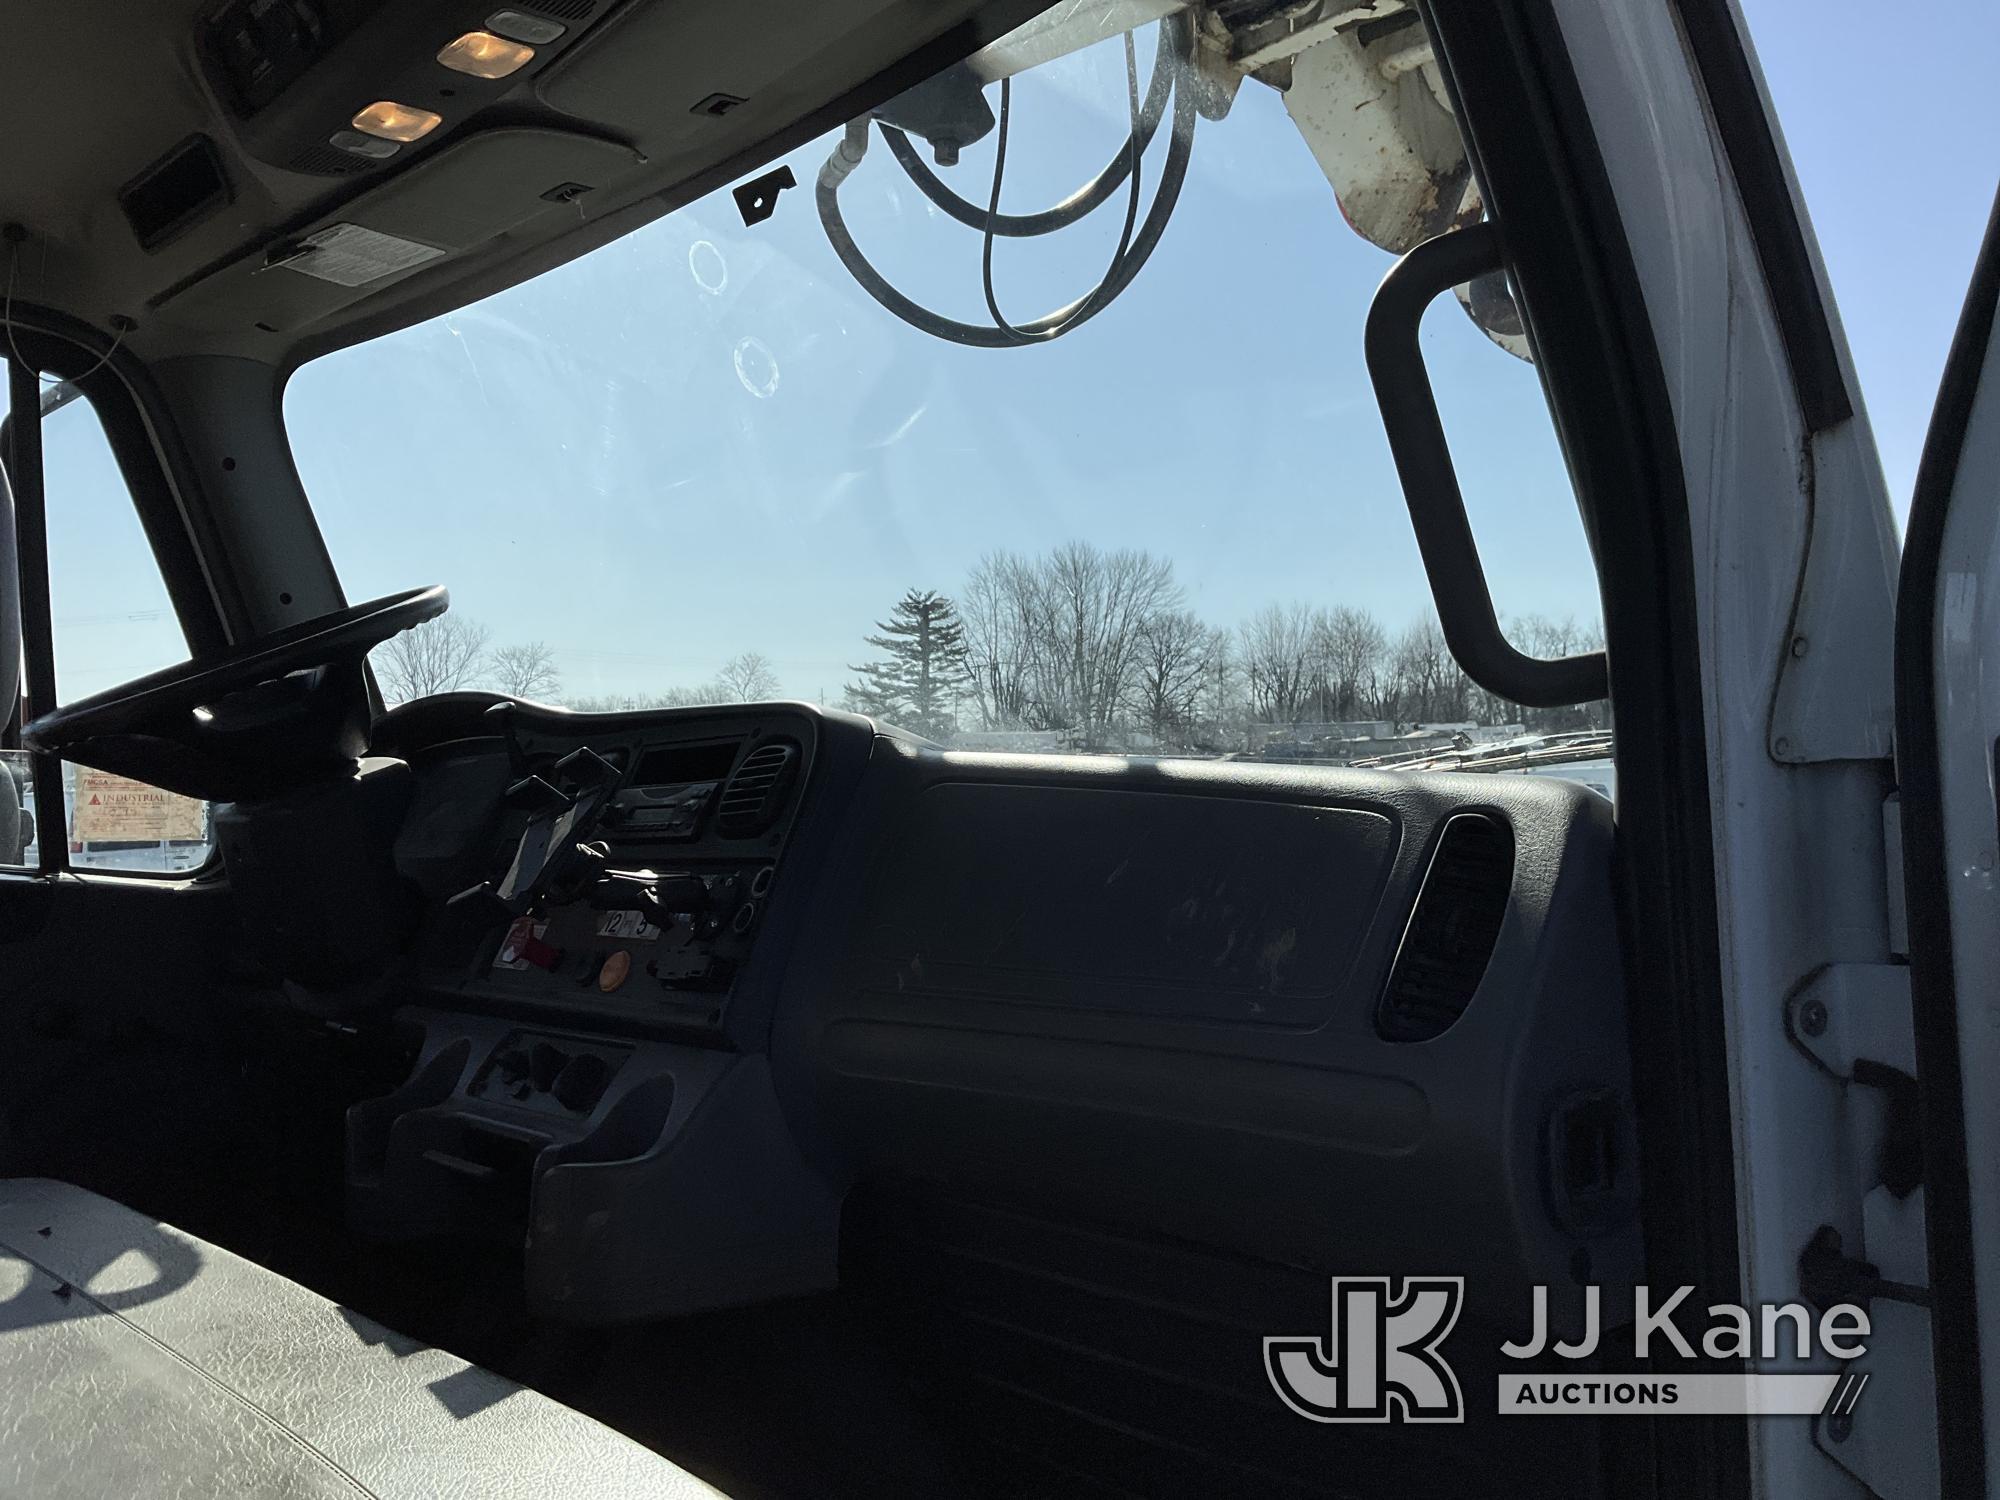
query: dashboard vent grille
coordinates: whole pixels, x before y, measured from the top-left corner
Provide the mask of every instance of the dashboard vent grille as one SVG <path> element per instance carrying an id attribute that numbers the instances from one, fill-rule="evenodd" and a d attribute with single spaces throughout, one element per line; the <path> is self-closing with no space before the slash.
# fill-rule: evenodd
<path id="1" fill-rule="evenodd" d="M 1505 915 L 1511 890 L 1515 851 L 1511 829 L 1500 819 L 1484 813 L 1459 813 L 1445 821 L 1378 1010 L 1377 1031 L 1386 1039 L 1399 1042 L 1425 1041 L 1445 1033 L 1466 1010 L 1486 971 Z"/>
<path id="2" fill-rule="evenodd" d="M 755 748 L 740 764 L 723 787 L 718 803 L 716 827 L 727 837 L 748 837 L 765 831 L 777 820 L 795 772 L 798 758 L 798 747 L 787 741 L 769 741 Z"/>

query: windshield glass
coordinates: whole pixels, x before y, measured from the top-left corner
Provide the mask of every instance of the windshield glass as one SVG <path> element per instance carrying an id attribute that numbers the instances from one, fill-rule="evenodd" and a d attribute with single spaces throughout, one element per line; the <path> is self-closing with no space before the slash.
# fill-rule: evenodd
<path id="1" fill-rule="evenodd" d="M 472 685 L 585 708 L 787 697 L 858 708 L 956 746 L 1346 760 L 1602 726 L 1603 706 L 1528 713 L 1474 690 L 1445 652 L 1362 358 L 1362 318 L 1393 254 L 1361 233 L 1385 188 L 1342 175 L 1390 148 L 1331 116 L 1356 70 L 1400 100 L 1402 137 L 1445 165 L 1418 186 L 1414 239 L 1480 212 L 1429 52 L 1413 19 L 1391 36 L 1328 35 L 1227 88 L 1174 71 L 1203 112 L 1166 104 L 1143 157 L 1131 238 L 1127 182 L 1087 216 L 1040 237 L 996 236 L 991 249 L 993 304 L 1017 328 L 1112 281 L 1089 320 L 1044 342 L 974 348 L 899 319 L 865 288 L 834 248 L 842 231 L 891 293 L 992 335 L 981 271 L 986 238 L 930 201 L 876 128 L 838 193 L 839 226 L 830 235 L 814 185 L 844 140 L 837 130 L 784 158 L 797 181 L 754 226 L 722 190 L 566 266 L 437 319 L 315 361 L 292 377 L 285 410 L 298 464 L 350 600 L 443 581 L 454 599 L 445 623 L 375 656 L 389 699 Z M 1596 644 L 1597 583 L 1537 374 L 1444 296 L 1425 321 L 1425 348 L 1494 594 L 1516 644 L 1547 656 Z M 1010 82 L 1002 213 L 1047 209 L 1114 162 L 1185 39 L 1165 22 L 1126 40 L 1114 35 L 1022 72 Z M 992 192 L 999 130 L 990 125 L 947 166 L 919 133 L 910 152 L 983 215 Z M 974 131 L 1001 90 L 974 80 L 940 106 L 906 95 L 893 113 L 942 137 Z M 1151 254 L 1117 286 L 1121 242 L 1131 261 L 1186 129 L 1184 178 Z"/>

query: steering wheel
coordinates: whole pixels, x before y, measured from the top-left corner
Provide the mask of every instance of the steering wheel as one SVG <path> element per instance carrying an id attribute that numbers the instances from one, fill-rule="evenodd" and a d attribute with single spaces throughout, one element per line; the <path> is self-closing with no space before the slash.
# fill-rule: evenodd
<path id="1" fill-rule="evenodd" d="M 442 586 L 402 592 L 302 622 L 212 657 L 165 669 L 56 709 L 24 726 L 24 746 L 197 798 L 218 801 L 256 801 L 351 766 L 366 750 L 370 715 L 364 670 L 367 653 L 386 639 L 444 614 L 450 599 Z"/>

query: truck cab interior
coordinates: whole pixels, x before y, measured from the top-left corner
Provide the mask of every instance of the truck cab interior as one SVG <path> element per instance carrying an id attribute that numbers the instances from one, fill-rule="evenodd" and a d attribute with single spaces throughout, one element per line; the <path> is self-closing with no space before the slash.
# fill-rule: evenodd
<path id="1" fill-rule="evenodd" d="M 17 9 L 0 70 L 10 509 L 0 661 L 23 670 L 6 742 L 0 885 L 0 1491 L 30 1495 L 1578 1495 L 1747 1494 L 1753 1451 L 1744 1421 L 1498 1417 L 1488 1394 L 1543 1287 L 1553 1336 L 1576 1337 L 1594 1286 L 1614 1327 L 1642 1279 L 1719 1301 L 1741 1284 L 1694 558 L 1679 439 L 1687 372 L 1662 360 L 1576 47 L 1590 25 L 1552 1 L 789 0 L 752 8 L 671 0 L 175 0 Z M 982 549 L 1040 545 L 996 525 L 981 473 L 1084 443 L 873 347 L 885 334 L 1026 384 L 1084 347 L 1160 372 L 1160 394 L 1129 395 L 1145 474 L 1234 451 L 1243 487 L 1208 504 L 1254 513 L 1263 453 L 1292 451 L 1311 506 L 1394 530 L 1459 681 L 1527 724 L 1615 726 L 1616 801 L 1570 777 L 1354 764 L 1175 731 L 1137 665 L 1106 710 L 1045 660 L 1028 688 L 980 615 L 1103 564 L 1089 628 L 1131 607 L 1114 543 L 973 574 L 953 735 L 902 677 L 897 708 L 801 679 L 676 702 L 619 694 L 619 663 L 707 651 L 717 623 L 783 619 L 813 568 L 771 537 L 817 526 L 956 409 L 991 415 L 990 435 L 925 492 Z M 1480 474 L 1424 368 L 1442 320 L 1548 411 L 1553 473 L 1603 635 L 1535 651 L 1494 601 Z M 1453 1347 L 1461 1426 L 1306 1421 L 1275 1396 L 1264 1340 L 1324 1330 L 1330 1275 L 1463 1276 Z M 116 569 L 65 597 L 59 423 L 92 414 L 181 651 L 87 678 L 67 622 L 139 617 Z M 470 600 L 500 630 L 559 599 L 608 699 L 411 668 Z M 1085 57 L 1109 164 L 1083 189 L 983 175 L 996 143 L 1030 154 L 1035 70 Z M 1354 316 L 1312 353 L 1369 379 L 1365 405 L 1181 358 L 1175 319 L 1224 318 L 1248 368 L 1338 280 Z M 1305 200 L 1374 270 L 1339 278 L 1279 244 L 1198 245 L 1189 206 L 1223 182 L 1243 214 Z M 710 419 L 561 352 L 585 325 L 612 345 L 713 367 L 741 409 Z M 791 233 L 846 300 L 821 324 L 775 293 L 755 328 L 699 321 L 792 267 Z M 1052 314 L 1025 316 L 1050 286 L 992 261 L 1103 207 Z M 89 777 L 200 809 L 193 832 L 119 834 Z M 908 400 L 798 438 L 773 413 L 868 382 Z M 1274 529 L 1266 549 L 1310 572 L 1377 534 L 1350 518 L 1334 544 Z M 1122 456 L 1061 476 L 1078 516 L 1128 486 Z M 614 419 L 659 461 L 643 487 L 606 459 Z M 150 839 L 195 851 L 182 869 L 92 861 Z M 1285 129 L 1287 180 L 1230 133 Z M 839 448 L 829 488 L 801 492 L 813 442 Z M 961 239 L 889 243 L 889 212 Z M 703 619 L 655 627 L 654 602 L 700 598 Z M 1726 7 L 1683 4 L 1694 51 Z M 1277 691 L 1245 645 L 1244 693 Z M 1321 718 L 1373 720 L 1350 691 Z"/>

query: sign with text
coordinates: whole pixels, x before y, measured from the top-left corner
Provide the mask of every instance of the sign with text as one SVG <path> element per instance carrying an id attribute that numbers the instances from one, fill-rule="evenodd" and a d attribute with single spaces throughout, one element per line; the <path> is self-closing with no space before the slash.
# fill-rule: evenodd
<path id="1" fill-rule="evenodd" d="M 71 838 L 83 842 L 146 842 L 168 840 L 200 841 L 206 838 L 205 803 L 90 767 L 76 768 Z"/>

